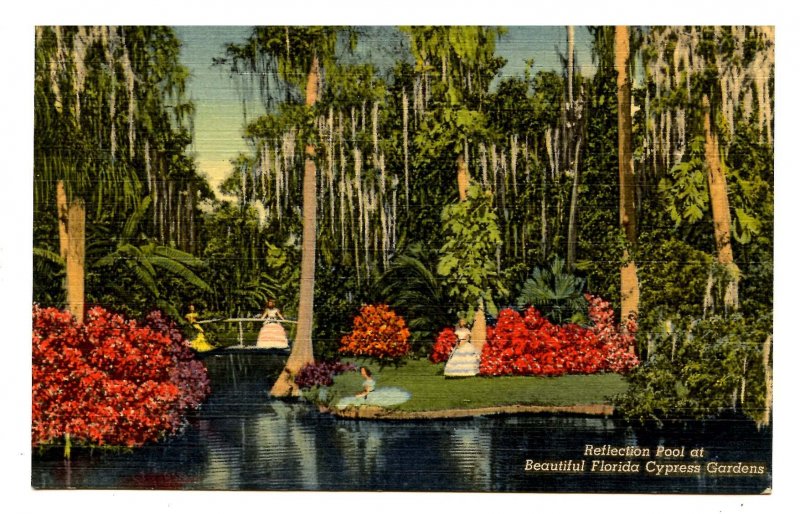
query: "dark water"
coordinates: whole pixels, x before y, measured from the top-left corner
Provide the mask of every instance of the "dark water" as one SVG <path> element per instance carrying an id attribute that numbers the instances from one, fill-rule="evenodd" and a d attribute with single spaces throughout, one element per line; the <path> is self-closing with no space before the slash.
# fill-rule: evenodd
<path id="1" fill-rule="evenodd" d="M 583 417 L 522 415 L 443 421 L 409 422 L 340 420 L 318 412 L 308 404 L 267 400 L 266 389 L 275 369 L 272 363 L 254 365 L 225 355 L 208 361 L 216 390 L 200 412 L 193 416 L 183 433 L 166 442 L 122 454 L 74 449 L 72 461 L 66 463 L 57 450 L 33 457 L 32 485 L 36 488 L 266 490 L 508 491 L 726 493 L 758 493 L 771 486 L 771 431 L 759 431 L 747 420 L 686 423 L 672 428 L 642 430 L 613 419 Z M 629 459 L 642 467 L 639 473 L 590 473 L 591 460 L 624 461 L 628 458 L 584 456 L 586 444 L 649 447 L 652 457 Z M 765 465 L 765 473 L 757 475 L 714 475 L 705 470 L 708 462 L 757 463 Z M 525 471 L 526 460 L 546 462 L 567 460 L 586 461 L 586 471 L 573 473 Z M 650 459 L 661 464 L 699 463 L 703 471 L 685 476 L 658 476 L 643 469 Z M 686 457 L 673 459 L 655 458 L 654 453 L 658 445 L 685 449 Z M 703 458 L 689 458 L 692 448 L 703 448 Z"/>

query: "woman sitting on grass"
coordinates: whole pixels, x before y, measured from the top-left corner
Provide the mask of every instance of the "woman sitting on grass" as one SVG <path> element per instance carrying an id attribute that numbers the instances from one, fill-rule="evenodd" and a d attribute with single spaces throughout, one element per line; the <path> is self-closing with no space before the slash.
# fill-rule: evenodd
<path id="1" fill-rule="evenodd" d="M 364 405 L 370 405 L 382 407 L 386 407 L 395 405 L 406 402 L 410 399 L 411 395 L 408 391 L 398 387 L 388 387 L 376 388 L 376 382 L 370 370 L 363 366 L 360 369 L 361 375 L 364 379 L 362 391 L 352 396 L 345 397 L 339 400 L 336 404 L 336 408 L 341 409 Z"/>
<path id="2" fill-rule="evenodd" d="M 375 390 L 375 380 L 373 379 L 371 371 L 367 368 L 362 366 L 360 369 L 360 373 L 365 380 L 363 383 L 364 390 L 356 395 L 355 394 L 356 398 L 362 398 L 366 399 L 369 394 L 370 393 Z"/>

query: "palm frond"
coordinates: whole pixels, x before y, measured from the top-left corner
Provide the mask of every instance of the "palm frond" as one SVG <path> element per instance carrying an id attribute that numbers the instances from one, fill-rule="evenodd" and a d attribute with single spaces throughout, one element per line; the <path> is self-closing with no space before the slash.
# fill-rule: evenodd
<path id="1" fill-rule="evenodd" d="M 150 251 L 155 255 L 161 256 L 180 263 L 186 266 L 194 268 L 200 268 L 205 266 L 205 262 L 199 258 L 190 253 L 166 246 L 156 245 L 153 245 Z"/>
<path id="2" fill-rule="evenodd" d="M 155 278 L 156 273 L 150 261 L 150 259 L 143 250 L 129 243 L 123 243 L 118 246 L 117 252 L 124 255 L 127 255 L 131 258 L 127 261 L 133 260 L 148 273 Z"/>
<path id="3" fill-rule="evenodd" d="M 138 206 L 125 223 L 122 232 L 122 236 L 123 240 L 130 240 L 133 236 L 141 220 L 145 214 L 151 203 L 151 196 L 148 195 L 144 197 Z"/>
<path id="4" fill-rule="evenodd" d="M 125 259 L 118 251 L 114 251 L 94 261 L 92 264 L 93 267 L 101 267 L 110 266 L 114 264 L 119 260 Z"/>
<path id="5" fill-rule="evenodd" d="M 524 282 L 516 301 L 518 308 L 523 309 L 528 306 L 532 305 L 542 309 L 544 313 L 560 322 L 564 319 L 575 316 L 576 312 L 582 310 L 586 304 L 583 294 L 586 280 L 566 272 L 563 260 L 556 257 L 548 268 L 535 268 L 531 274 L 531 277 Z"/>
<path id="6" fill-rule="evenodd" d="M 169 273 L 178 277 L 197 288 L 209 292 L 211 291 L 210 286 L 193 272 L 189 269 L 179 262 L 159 255 L 148 255 L 149 263 L 166 271 Z"/>
<path id="7" fill-rule="evenodd" d="M 61 255 L 53 251 L 44 248 L 34 247 L 33 250 L 33 255 L 44 259 L 63 267 L 67 265 Z"/>
<path id="8" fill-rule="evenodd" d="M 140 266 L 138 262 L 134 260 L 127 260 L 125 262 L 126 266 L 136 277 L 141 283 L 141 284 L 147 288 L 154 298 L 160 298 L 160 293 L 158 287 L 155 281 L 155 273 L 148 272 L 147 268 Z"/>

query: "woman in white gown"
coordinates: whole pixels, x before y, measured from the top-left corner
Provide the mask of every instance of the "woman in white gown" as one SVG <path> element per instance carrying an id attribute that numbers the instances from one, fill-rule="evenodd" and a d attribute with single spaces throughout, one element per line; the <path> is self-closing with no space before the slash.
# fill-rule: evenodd
<path id="1" fill-rule="evenodd" d="M 265 321 L 259 333 L 256 346 L 258 348 L 267 348 L 284 349 L 288 348 L 288 340 L 284 329 L 278 321 L 285 319 L 276 307 L 273 300 L 269 300 L 265 310 L 261 317 Z"/>
<path id="2" fill-rule="evenodd" d="M 411 394 L 407 391 L 398 387 L 386 387 L 376 388 L 376 381 L 371 371 L 367 368 L 362 366 L 359 371 L 364 380 L 363 385 L 363 390 L 353 396 L 349 396 L 339 399 L 335 406 L 338 409 L 344 409 L 366 405 L 382 407 L 391 407 L 406 402 L 411 398 Z"/>
<path id="3" fill-rule="evenodd" d="M 464 319 L 460 319 L 455 332 L 458 342 L 446 364 L 444 370 L 445 377 L 468 377 L 477 375 L 479 371 L 480 358 L 471 340 L 471 333 Z"/>

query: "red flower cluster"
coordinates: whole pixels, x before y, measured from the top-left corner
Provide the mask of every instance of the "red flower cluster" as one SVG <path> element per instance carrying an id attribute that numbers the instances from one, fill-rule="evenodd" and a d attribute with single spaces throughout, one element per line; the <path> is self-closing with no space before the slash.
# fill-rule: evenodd
<path id="1" fill-rule="evenodd" d="M 608 302 L 586 295 L 590 303 L 589 315 L 594 323 L 588 329 L 572 323 L 554 325 L 531 306 L 523 316 L 510 308 L 500 312 L 496 326 L 489 333 L 481 355 L 480 373 L 484 375 L 529 375 L 556 376 L 566 374 L 588 374 L 607 371 L 625 373 L 638 364 L 638 360 L 632 351 L 636 327 L 635 321 L 628 322 L 628 334 L 622 333 L 614 323 L 614 314 Z"/>
<path id="2" fill-rule="evenodd" d="M 434 363 L 439 363 L 447 361 L 458 341 L 457 337 L 453 328 L 451 327 L 445 327 L 438 335 L 429 358 Z"/>
<path id="3" fill-rule="evenodd" d="M 380 305 L 365 305 L 355 318 L 353 324 L 353 331 L 342 338 L 339 352 L 347 355 L 371 357 L 380 360 L 393 360 L 404 356 L 411 350 L 408 340 L 410 333 L 403 318 L 397 314 L 386 305 Z"/>
<path id="4" fill-rule="evenodd" d="M 158 313 L 152 313 L 143 324 L 110 313 L 99 306 L 88 311 L 84 325 L 79 325 L 69 313 L 56 309 L 33 306 L 32 364 L 32 444 L 52 442 L 68 435 L 73 442 L 135 446 L 154 440 L 179 429 L 187 410 L 198 407 L 209 391 L 209 383 L 204 365 L 195 360 L 181 333 Z"/>
<path id="5" fill-rule="evenodd" d="M 638 330 L 638 325 L 634 316 L 624 321 L 626 330 L 622 330 L 615 324 L 614 312 L 609 303 L 601 298 L 587 294 L 586 298 L 589 303 L 589 316 L 593 323 L 590 329 L 603 344 L 603 349 L 610 372 L 624 373 L 637 366 L 640 362 L 633 352 L 636 343 L 635 335 Z"/>

